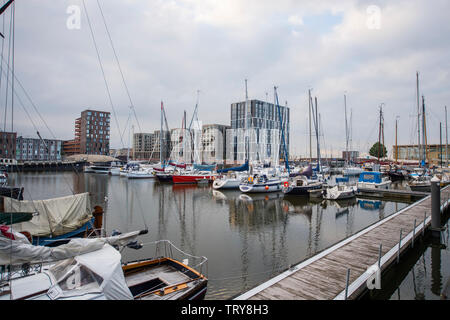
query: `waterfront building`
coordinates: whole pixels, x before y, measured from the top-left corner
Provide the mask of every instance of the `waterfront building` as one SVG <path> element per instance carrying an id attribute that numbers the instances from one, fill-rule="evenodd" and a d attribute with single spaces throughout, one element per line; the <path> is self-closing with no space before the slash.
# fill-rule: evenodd
<path id="1" fill-rule="evenodd" d="M 218 124 L 208 124 L 202 126 L 202 135 L 201 139 L 202 153 L 201 152 L 202 163 L 211 164 L 223 164 L 226 157 L 226 131 L 231 128 L 230 126 Z"/>
<path id="2" fill-rule="evenodd" d="M 133 159 L 138 160 L 148 160 L 152 157 L 153 143 L 153 133 L 134 133 L 133 136 Z"/>
<path id="3" fill-rule="evenodd" d="M 284 158 L 281 129 L 277 106 L 271 103 L 258 100 L 251 100 L 247 102 L 231 103 L 231 128 L 227 130 L 226 137 L 227 144 L 226 149 L 226 159 L 227 163 L 244 163 L 247 157 L 250 162 L 271 163 L 273 166 L 279 163 L 280 158 Z M 288 106 L 280 106 L 280 111 L 285 137 L 286 149 L 289 154 L 290 137 L 289 133 L 290 125 L 290 114 Z"/>
<path id="4" fill-rule="evenodd" d="M 418 145 L 393 145 L 393 159 L 404 160 L 415 160 L 419 161 L 422 159 L 422 155 L 419 151 Z M 442 157 L 443 163 L 447 163 L 450 158 L 450 147 L 447 154 L 448 158 L 446 160 L 446 145 L 434 144 L 429 144 L 426 149 L 427 161 L 432 164 L 439 165 Z M 421 146 L 422 151 L 423 146 Z"/>
<path id="5" fill-rule="evenodd" d="M 15 132 L 0 132 L 0 159 L 16 159 L 16 141 L 17 133 Z"/>
<path id="6" fill-rule="evenodd" d="M 20 136 L 16 138 L 16 161 L 61 161 L 61 157 L 63 141 L 61 140 L 49 139 L 29 138 Z"/>
<path id="7" fill-rule="evenodd" d="M 64 141 L 63 148 L 63 152 L 65 156 L 68 156 L 76 154 L 87 154 L 108 155 L 110 146 L 110 114 L 109 112 L 87 109 L 82 112 L 80 117 L 75 120 L 75 138 L 72 140 Z"/>

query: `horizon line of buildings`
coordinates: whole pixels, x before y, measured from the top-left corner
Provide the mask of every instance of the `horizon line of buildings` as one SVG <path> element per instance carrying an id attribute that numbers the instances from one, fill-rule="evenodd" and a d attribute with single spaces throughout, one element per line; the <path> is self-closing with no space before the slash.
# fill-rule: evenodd
<path id="1" fill-rule="evenodd" d="M 132 145 L 128 148 L 116 149 L 110 149 L 110 112 L 87 109 L 81 112 L 81 116 L 75 119 L 74 132 L 74 139 L 68 140 L 34 138 L 18 136 L 16 132 L 0 132 L 0 159 L 13 159 L 20 162 L 27 161 L 61 161 L 64 157 L 77 154 L 109 155 L 125 159 L 154 161 L 163 160 L 171 160 L 181 163 L 236 164 L 244 163 L 246 159 L 277 164 L 284 158 L 284 148 L 289 152 L 290 140 L 290 109 L 286 106 L 280 106 L 280 110 L 272 103 L 255 99 L 232 104 L 230 110 L 230 125 L 218 124 L 207 124 L 203 125 L 201 121 L 193 121 L 193 125 L 190 130 L 185 128 L 177 128 L 149 133 L 142 132 L 134 133 Z M 393 147 L 393 159 L 418 160 L 419 153 L 417 145 L 399 145 Z M 446 148 L 439 145 L 428 145 L 428 159 L 433 162 L 441 161 L 445 153 Z M 355 159 L 359 157 L 359 151 L 342 151 L 342 159 Z M 282 130 L 284 134 L 285 147 L 282 141 Z M 280 125 L 280 115 L 282 120 Z"/>

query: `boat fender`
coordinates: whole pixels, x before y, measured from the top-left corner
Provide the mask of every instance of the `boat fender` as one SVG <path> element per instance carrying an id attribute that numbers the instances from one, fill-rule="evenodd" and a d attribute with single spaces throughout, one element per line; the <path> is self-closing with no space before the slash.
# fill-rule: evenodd
<path id="1" fill-rule="evenodd" d="M 269 186 L 266 185 L 265 188 L 267 191 L 269 188 Z"/>

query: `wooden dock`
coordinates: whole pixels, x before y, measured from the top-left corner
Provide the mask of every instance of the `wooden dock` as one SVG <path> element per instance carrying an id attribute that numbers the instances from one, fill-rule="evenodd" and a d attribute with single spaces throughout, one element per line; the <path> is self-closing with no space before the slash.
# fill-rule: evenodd
<path id="1" fill-rule="evenodd" d="M 419 200 L 431 194 L 428 192 L 424 192 L 408 190 L 392 189 L 385 189 L 363 188 L 359 188 L 356 196 L 362 197 L 366 197 L 382 199 L 399 199 L 411 201 Z"/>
<path id="2" fill-rule="evenodd" d="M 372 225 L 310 258 L 292 267 L 281 274 L 236 297 L 235 300 L 332 300 L 355 299 L 367 289 L 366 283 L 373 273 L 367 270 L 372 267 L 380 265 L 381 271 L 385 270 L 399 259 L 402 253 L 410 247 L 413 240 L 421 236 L 431 223 L 431 195 L 427 197 Z M 450 202 L 450 185 L 441 190 L 441 212 L 447 208 Z M 347 281 L 347 272 L 350 273 Z"/>

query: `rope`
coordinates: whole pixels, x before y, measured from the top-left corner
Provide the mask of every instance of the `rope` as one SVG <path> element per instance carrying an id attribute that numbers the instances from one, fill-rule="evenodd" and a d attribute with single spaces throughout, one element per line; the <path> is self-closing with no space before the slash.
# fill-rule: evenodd
<path id="1" fill-rule="evenodd" d="M 105 28 L 111 45 L 118 68 L 122 78 L 122 81 L 124 85 L 127 95 L 129 99 L 130 103 L 132 109 L 139 128 L 140 132 L 143 132 L 141 128 L 140 124 L 135 112 L 134 107 L 128 87 L 126 83 L 124 75 L 120 64 L 119 61 L 109 30 L 99 1 L 97 0 L 97 4 L 99 8 Z"/>
<path id="2" fill-rule="evenodd" d="M 99 64 L 103 78 L 109 101 L 111 107 L 113 112 L 114 118 L 115 118 L 117 127 L 122 145 L 122 149 L 125 146 L 123 140 L 121 135 L 120 137 L 120 132 L 121 132 L 115 109 L 113 104 L 111 95 L 108 83 L 106 77 L 101 59 L 97 45 L 93 31 L 92 27 L 87 10 L 85 3 L 85 0 L 83 0 L 83 5 L 87 19 L 91 35 L 95 49 L 97 56 Z"/>

